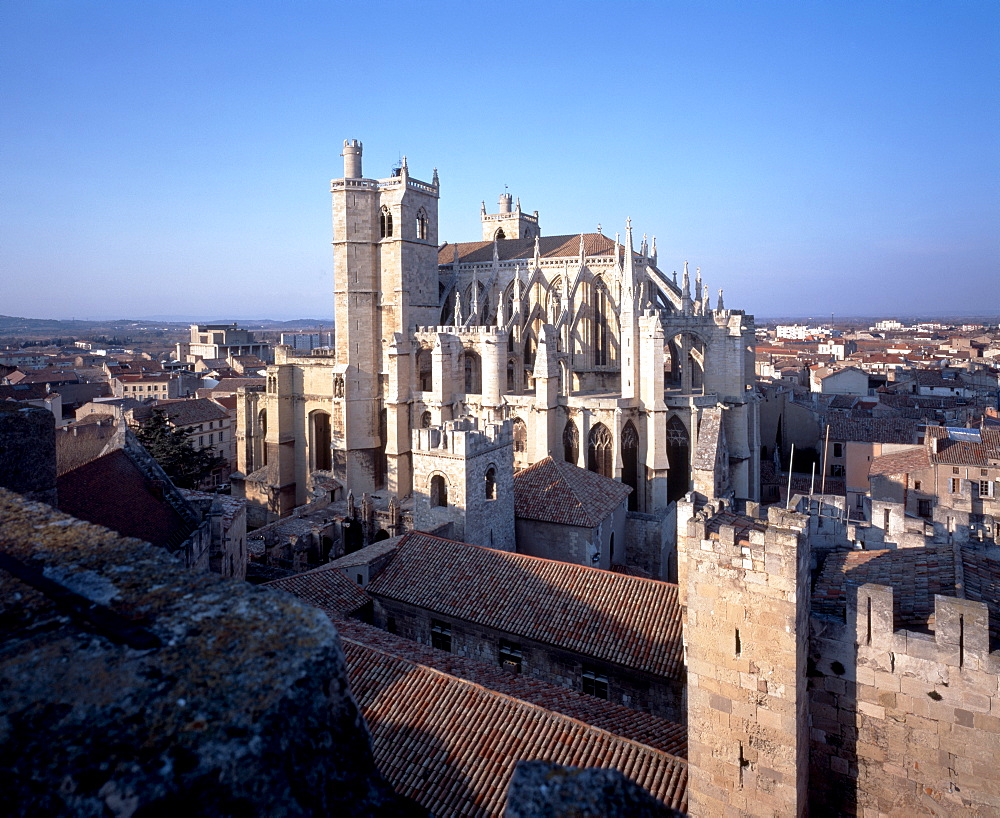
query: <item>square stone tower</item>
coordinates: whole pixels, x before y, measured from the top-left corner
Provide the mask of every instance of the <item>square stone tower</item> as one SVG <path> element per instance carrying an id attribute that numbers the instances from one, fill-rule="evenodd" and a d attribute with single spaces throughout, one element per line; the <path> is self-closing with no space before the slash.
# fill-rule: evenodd
<path id="1" fill-rule="evenodd" d="M 808 752 L 807 662 L 809 601 L 808 516 L 772 507 L 767 522 L 722 511 L 702 511 L 689 522 L 682 546 L 686 553 L 687 618 L 685 636 L 688 657 L 689 807 L 691 815 L 804 816 L 807 810 Z"/>
<path id="2" fill-rule="evenodd" d="M 539 219 L 538 211 L 528 214 L 522 211 L 519 199 L 512 208 L 512 194 L 504 193 L 499 198 L 499 212 L 495 214 L 487 214 L 484 202 L 481 208 L 481 218 L 484 241 L 533 238 L 540 236 Z"/>
<path id="3" fill-rule="evenodd" d="M 437 259 L 439 186 L 436 170 L 431 184 L 410 178 L 405 156 L 390 178 L 376 180 L 362 177 L 362 144 L 357 140 L 344 140 L 345 176 L 330 183 L 333 201 L 333 230 L 337 381 L 333 393 L 343 401 L 343 424 L 335 428 L 333 473 L 356 493 L 382 488 L 388 478 L 383 468 L 383 454 L 387 455 L 389 473 L 399 468 L 398 459 L 403 458 L 408 473 L 409 431 L 406 395 L 395 394 L 393 403 L 387 400 L 386 387 L 390 351 L 406 356 L 398 341 L 409 338 L 413 327 L 438 324 L 439 306 Z M 409 372 L 403 372 L 403 383 L 409 384 Z"/>
<path id="4" fill-rule="evenodd" d="M 513 468 L 513 440 L 511 422 L 486 423 L 480 428 L 476 418 L 466 417 L 433 427 L 413 430 L 413 465 L 414 525 L 417 530 L 432 531 L 450 522 L 452 530 L 444 535 L 467 543 L 508 551 L 515 551 Z"/>

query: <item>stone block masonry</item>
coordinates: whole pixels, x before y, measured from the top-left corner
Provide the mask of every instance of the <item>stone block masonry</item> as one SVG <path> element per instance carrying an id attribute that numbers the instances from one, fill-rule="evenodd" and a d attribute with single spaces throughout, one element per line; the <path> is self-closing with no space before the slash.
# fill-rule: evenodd
<path id="1" fill-rule="evenodd" d="M 806 814 L 807 734 L 805 651 L 809 606 L 807 517 L 773 508 L 766 526 L 749 527 L 721 526 L 716 533 L 686 539 L 687 620 L 684 633 L 688 654 L 688 709 L 690 773 L 689 800 L 691 815 L 800 816 Z"/>
<path id="2" fill-rule="evenodd" d="M 848 589 L 846 620 L 830 616 L 812 618 L 810 700 L 812 712 L 810 778 L 814 801 L 842 814 L 875 815 L 920 814 L 990 816 L 1000 814 L 1000 773 L 996 761 L 1000 754 L 1000 652 L 990 650 L 990 621 L 985 603 L 936 594 L 930 624 L 934 631 L 896 627 L 894 588 L 866 583 Z"/>
<path id="3" fill-rule="evenodd" d="M 161 550 L 64 515 L 0 489 L 0 622 L 0 773 L 5 781 L 4 814 L 16 816 L 67 815 L 268 815 L 408 816 L 425 814 L 418 806 L 397 798 L 375 769 L 367 732 L 347 685 L 344 657 L 335 631 L 326 616 L 286 595 L 187 570 Z"/>

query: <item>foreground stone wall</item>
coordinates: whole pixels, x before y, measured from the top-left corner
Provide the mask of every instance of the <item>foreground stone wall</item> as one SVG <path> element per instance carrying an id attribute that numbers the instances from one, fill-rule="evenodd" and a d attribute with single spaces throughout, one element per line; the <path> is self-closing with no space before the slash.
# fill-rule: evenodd
<path id="1" fill-rule="evenodd" d="M 989 652 L 988 611 L 983 603 L 937 595 L 932 633 L 894 628 L 893 588 L 864 584 L 849 597 L 846 621 L 816 617 L 812 619 L 810 698 L 812 725 L 810 790 L 813 810 L 846 814 L 1000 815 L 1000 688 L 1000 652 Z"/>
<path id="2" fill-rule="evenodd" d="M 0 773 L 6 783 L 3 808 L 7 815 L 337 815 L 351 816 L 423 814 L 418 807 L 398 800 L 375 769 L 367 732 L 347 685 L 344 658 L 335 630 L 325 616 L 286 595 L 187 570 L 161 550 L 64 515 L 0 489 Z"/>

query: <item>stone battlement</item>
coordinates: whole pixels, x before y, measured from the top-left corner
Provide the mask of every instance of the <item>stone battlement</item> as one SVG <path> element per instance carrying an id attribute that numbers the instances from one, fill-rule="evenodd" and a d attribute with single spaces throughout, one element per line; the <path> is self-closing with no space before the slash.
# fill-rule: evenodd
<path id="1" fill-rule="evenodd" d="M 451 454 L 457 457 L 472 457 L 512 444 L 512 426 L 510 421 L 494 422 L 486 422 L 480 430 L 477 417 L 466 417 L 446 422 L 440 426 L 413 430 L 412 444 L 415 451 L 419 451 Z"/>
<path id="2" fill-rule="evenodd" d="M 848 586 L 847 611 L 847 632 L 855 634 L 856 643 L 860 646 L 970 670 L 979 670 L 995 674 L 1000 673 L 1000 650 L 990 651 L 989 612 L 986 603 L 936 594 L 934 598 L 934 611 L 928 624 L 933 633 L 896 626 L 894 588 L 867 583 Z"/>

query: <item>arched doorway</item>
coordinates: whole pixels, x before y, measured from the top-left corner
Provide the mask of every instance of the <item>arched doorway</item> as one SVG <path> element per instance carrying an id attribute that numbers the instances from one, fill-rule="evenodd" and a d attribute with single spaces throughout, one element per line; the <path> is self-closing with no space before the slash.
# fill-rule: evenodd
<path id="1" fill-rule="evenodd" d="M 668 501 L 675 501 L 683 497 L 689 491 L 690 479 L 690 438 L 686 427 L 678 416 L 674 414 L 667 423 L 666 434 L 669 467 L 668 482 Z"/>
<path id="2" fill-rule="evenodd" d="M 588 470 L 609 478 L 613 477 L 613 438 L 608 428 L 601 423 L 597 423 L 591 429 L 589 437 L 588 454 Z"/>
<path id="3" fill-rule="evenodd" d="M 310 418 L 310 438 L 309 438 L 311 466 L 313 470 L 331 470 L 331 418 L 329 413 L 319 410 L 311 413 Z"/>
<path id="4" fill-rule="evenodd" d="M 430 503 L 431 507 L 448 507 L 447 485 L 445 479 L 442 475 L 433 475 L 430 484 Z"/>
<path id="5" fill-rule="evenodd" d="M 639 460 L 638 456 L 639 440 L 637 430 L 632 422 L 628 421 L 622 429 L 621 439 L 623 468 L 622 473 L 622 482 L 629 486 L 633 489 L 628 498 L 628 509 L 634 511 L 639 509 Z"/>

